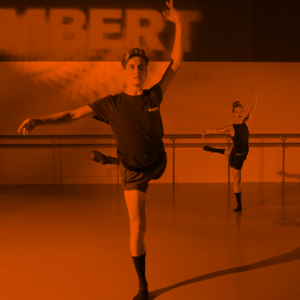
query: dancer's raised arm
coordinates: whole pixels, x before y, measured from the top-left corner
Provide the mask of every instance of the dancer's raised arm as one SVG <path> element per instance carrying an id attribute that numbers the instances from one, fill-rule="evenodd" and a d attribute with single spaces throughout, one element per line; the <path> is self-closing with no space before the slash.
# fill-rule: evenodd
<path id="1" fill-rule="evenodd" d="M 163 94 L 164 95 L 170 86 L 173 82 L 178 71 L 182 63 L 183 59 L 182 33 L 182 24 L 181 17 L 179 13 L 173 6 L 173 0 L 170 0 L 170 3 L 166 2 L 171 11 L 167 12 L 163 12 L 163 15 L 170 21 L 174 23 L 176 27 L 175 32 L 175 39 L 172 53 L 171 58 L 171 62 L 159 83 L 161 87 Z"/>
<path id="2" fill-rule="evenodd" d="M 18 133 L 23 133 L 23 135 L 28 134 L 37 126 L 52 125 L 66 124 L 71 123 L 81 118 L 93 115 L 95 115 L 93 111 L 90 106 L 84 106 L 80 108 L 72 111 L 68 111 L 55 114 L 44 117 L 36 118 L 31 118 L 24 121 L 21 125 L 18 130 Z"/>
<path id="3" fill-rule="evenodd" d="M 251 108 L 247 116 L 244 118 L 243 122 L 246 122 L 244 123 L 248 124 L 250 120 L 251 120 L 256 109 L 257 108 L 258 94 L 256 87 L 252 87 L 251 89 L 254 94 L 253 103 Z"/>

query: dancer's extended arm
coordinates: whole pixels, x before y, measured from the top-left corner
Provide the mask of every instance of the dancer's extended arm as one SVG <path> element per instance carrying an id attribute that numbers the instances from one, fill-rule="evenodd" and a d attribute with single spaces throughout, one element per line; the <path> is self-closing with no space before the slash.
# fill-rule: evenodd
<path id="1" fill-rule="evenodd" d="M 244 118 L 243 122 L 247 123 L 246 124 L 251 120 L 256 109 L 257 108 L 258 94 L 256 87 L 251 88 L 252 92 L 253 90 L 254 96 L 253 103 L 251 108 L 247 116 Z"/>
<path id="2" fill-rule="evenodd" d="M 183 59 L 183 55 L 182 34 L 182 24 L 181 17 L 179 13 L 173 6 L 173 0 L 170 0 L 169 4 L 166 0 L 166 3 L 170 9 L 169 13 L 163 12 L 164 16 L 170 21 L 174 23 L 176 27 L 175 32 L 175 39 L 172 53 L 171 58 L 171 62 L 159 83 L 161 87 L 163 94 L 164 95 L 170 86 L 173 82 L 178 71 L 182 63 Z"/>
<path id="3" fill-rule="evenodd" d="M 93 111 L 90 106 L 84 106 L 80 108 L 72 111 L 68 111 L 55 114 L 44 117 L 38 118 L 32 118 L 25 120 L 19 128 L 18 133 L 22 132 L 24 134 L 22 135 L 28 134 L 36 127 L 38 126 L 51 125 L 68 124 L 73 122 L 84 117 L 95 115 Z"/>
<path id="4" fill-rule="evenodd" d="M 205 134 L 214 134 L 223 133 L 227 134 L 227 133 L 232 135 L 232 134 L 234 131 L 234 129 L 232 125 L 227 125 L 227 126 L 220 128 L 214 129 L 210 129 L 204 130 L 201 134 L 203 139 Z"/>

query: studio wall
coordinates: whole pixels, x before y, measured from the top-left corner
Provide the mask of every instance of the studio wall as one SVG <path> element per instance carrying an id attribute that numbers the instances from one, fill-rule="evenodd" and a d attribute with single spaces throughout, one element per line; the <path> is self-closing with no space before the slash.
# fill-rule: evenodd
<path id="1" fill-rule="evenodd" d="M 143 47 L 151 59 L 145 88 L 149 88 L 159 81 L 170 61 L 174 39 L 174 25 L 163 17 L 162 12 L 168 8 L 163 0 L 143 1 L 129 1 L 113 0 L 109 1 L 29 0 L 2 0 L 0 7 L 0 135 L 17 135 L 17 129 L 26 118 L 44 116 L 81 107 L 109 94 L 115 94 L 124 90 L 125 83 L 120 61 L 124 52 L 132 47 Z M 253 97 L 251 87 L 256 86 L 259 93 L 258 107 L 249 127 L 251 133 L 300 133 L 300 126 L 298 120 L 300 90 L 299 86 L 300 68 L 300 41 L 298 37 L 300 2 L 291 0 L 284 1 L 234 0 L 229 1 L 213 0 L 174 0 L 174 5 L 183 16 L 183 64 L 172 87 L 164 98 L 160 109 L 163 119 L 165 134 L 200 134 L 203 129 L 216 128 L 232 123 L 231 104 L 238 99 L 244 106 L 245 114 L 250 110 Z M 69 184 L 118 183 L 116 168 L 108 166 L 100 167 L 87 160 L 88 147 L 69 148 L 61 149 L 0 149 L 0 184 Z M 243 170 L 243 182 L 280 182 L 284 170 L 288 181 L 299 181 L 298 148 L 286 148 L 285 166 L 283 171 L 283 149 L 279 147 L 252 147 Z M 178 148 L 175 152 L 175 166 L 176 182 L 227 182 L 228 169 L 227 158 L 205 152 L 200 148 Z M 89 118 L 67 125 L 37 127 L 31 135 L 92 135 L 112 133 L 109 126 Z M 157 182 L 173 182 L 173 151 L 167 148 L 169 162 L 165 175 Z M 115 148 L 107 149 L 101 148 L 106 154 L 115 155 Z M 253 140 L 253 142 L 268 142 L 268 140 Z M 33 144 L 34 140 L 20 141 Z M 225 145 L 226 140 L 215 140 Z M 1 144 L 8 142 L 2 137 Z M 14 143 L 21 142 L 17 140 L 9 140 Z M 208 138 L 202 142 L 212 142 Z M 76 143 L 86 143 L 77 139 Z"/>

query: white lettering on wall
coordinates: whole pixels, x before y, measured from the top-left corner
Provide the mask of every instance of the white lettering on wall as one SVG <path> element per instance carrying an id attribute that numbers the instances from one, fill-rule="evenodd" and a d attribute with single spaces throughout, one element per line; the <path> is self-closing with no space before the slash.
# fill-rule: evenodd
<path id="1" fill-rule="evenodd" d="M 56 59 L 63 59 L 68 56 L 69 53 L 77 52 L 76 59 L 84 58 L 86 55 L 86 31 L 82 28 L 86 23 L 86 17 L 84 13 L 80 10 L 76 9 L 50 9 L 49 28 L 49 36 L 50 46 L 51 52 L 55 55 Z"/>
<path id="2" fill-rule="evenodd" d="M 122 41 L 119 39 L 111 39 L 105 38 L 105 34 L 114 33 L 121 34 L 121 25 L 116 23 L 111 23 L 107 24 L 103 22 L 106 19 L 122 19 L 122 9 L 92 9 L 90 12 L 90 47 L 93 49 L 119 49 L 122 45 Z"/>
<path id="3" fill-rule="evenodd" d="M 163 51 L 165 50 L 157 35 L 159 33 L 163 30 L 164 26 L 164 21 L 162 15 L 156 11 L 152 10 L 143 10 L 141 13 L 141 10 L 126 10 L 126 44 L 127 48 L 140 47 L 140 40 L 143 36 L 144 41 L 152 50 Z M 141 20 L 145 19 L 149 21 L 149 26 L 141 26 Z"/>
<path id="4" fill-rule="evenodd" d="M 12 57 L 43 60 L 66 60 L 70 59 L 83 60 L 92 58 L 97 51 L 101 51 L 112 54 L 106 57 L 110 59 L 119 59 L 120 54 L 129 48 L 142 46 L 151 51 L 165 51 L 164 46 L 159 38 L 159 34 L 163 32 L 166 21 L 160 12 L 154 10 L 138 9 L 129 9 L 124 11 L 122 15 L 122 9 L 91 9 L 89 12 L 89 23 L 84 12 L 77 9 L 50 9 L 48 18 L 46 15 L 46 10 L 41 8 L 35 9 L 28 9 L 24 14 L 18 15 L 14 9 L 0 9 L 0 51 Z M 184 52 L 190 52 L 192 39 L 191 22 L 201 22 L 201 12 L 193 11 L 181 11 L 183 18 L 184 48 Z M 124 26 L 120 25 L 125 16 Z"/>
<path id="5" fill-rule="evenodd" d="M 17 15 L 15 9 L 0 9 L 0 49 L 15 55 L 16 56 L 28 56 L 29 52 L 28 23 L 28 15 L 26 14 L 21 15 Z"/>

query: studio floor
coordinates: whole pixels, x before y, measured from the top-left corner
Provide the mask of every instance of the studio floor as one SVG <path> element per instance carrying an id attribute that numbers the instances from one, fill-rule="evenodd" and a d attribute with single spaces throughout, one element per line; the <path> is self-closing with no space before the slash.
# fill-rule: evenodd
<path id="1" fill-rule="evenodd" d="M 244 300 L 295 300 L 300 298 L 300 183 L 242 183 L 243 213 L 234 213 L 235 201 L 232 187 L 227 184 L 150 184 L 147 196 L 146 272 L 151 299 L 164 300 L 187 300 L 191 299 L 212 300 L 221 299 Z M 0 300 L 131 300 L 136 293 L 138 282 L 129 249 L 129 220 L 122 192 L 118 185 L 77 185 L 49 186 L 0 186 Z"/>

